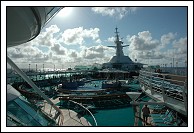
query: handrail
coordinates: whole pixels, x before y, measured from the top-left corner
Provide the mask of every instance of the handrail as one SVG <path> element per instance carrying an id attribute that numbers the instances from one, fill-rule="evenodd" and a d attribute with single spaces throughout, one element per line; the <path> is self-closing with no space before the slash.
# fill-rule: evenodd
<path id="1" fill-rule="evenodd" d="M 69 109 L 68 108 L 69 116 L 70 118 L 76 121 L 82 125 L 84 126 L 85 125 L 81 122 L 81 118 L 80 120 L 79 118 L 80 122 L 72 117 L 71 118 L 71 113 Z M 87 121 L 88 125 L 90 124 L 88 123 Z"/>
<path id="2" fill-rule="evenodd" d="M 16 124 L 20 125 L 21 126 L 27 126 L 27 124 L 22 122 L 20 121 L 22 120 L 20 120 L 14 116 L 11 112 L 8 111 L 7 117 L 8 119 Z"/>
<path id="3" fill-rule="evenodd" d="M 39 95 L 43 97 L 43 99 L 45 99 L 51 106 L 52 107 L 57 111 L 60 112 L 61 120 L 60 126 L 61 125 L 63 124 L 64 117 L 62 112 L 49 98 L 37 87 L 34 83 L 24 72 L 20 70 L 14 62 L 7 56 L 7 61 L 12 68 L 27 82 Z"/>
<path id="4" fill-rule="evenodd" d="M 139 74 L 139 81 L 142 86 L 143 84 L 145 90 L 143 91 L 146 91 L 151 95 L 155 95 L 152 93 L 151 92 L 153 89 L 154 93 L 156 93 L 160 95 L 162 99 L 157 99 L 162 101 L 171 107 L 172 107 L 172 105 L 168 103 L 172 99 L 180 101 L 180 103 L 181 109 L 176 108 L 177 111 L 185 115 L 186 115 L 188 110 L 187 103 L 188 105 L 187 97 L 188 99 L 187 92 L 188 94 L 187 82 L 187 78 L 184 76 L 178 76 L 181 78 L 173 79 L 175 76 L 174 74 L 172 78 L 171 75 L 172 74 L 153 73 L 155 72 L 146 71 L 142 71 L 142 69 Z M 166 79 L 167 78 L 163 75 L 169 75 L 172 79 Z M 161 78 L 156 76 L 161 75 L 164 76 Z M 151 91 L 147 91 L 147 89 Z"/>
<path id="5" fill-rule="evenodd" d="M 153 73 L 155 72 L 143 71 L 141 69 L 139 77 L 140 82 L 145 81 L 146 81 L 147 78 L 147 82 L 143 83 L 144 84 L 148 84 L 148 86 L 153 86 L 151 87 L 159 88 L 163 90 L 166 89 L 168 89 L 170 91 L 176 90 L 178 91 L 179 90 L 183 93 L 183 92 L 185 93 L 187 88 L 185 86 L 186 81 L 182 81 L 171 79 L 165 79 L 165 78 L 163 75 L 163 78 L 157 77 L 153 75 L 157 74 L 164 75 L 168 75 L 171 76 L 171 74 Z M 172 95 L 173 92 L 169 95 L 166 94 L 168 92 L 165 90 L 165 94 L 165 95 L 169 96 Z M 179 85 L 175 83 L 181 83 L 184 85 Z M 160 87 L 156 86 L 158 85 L 162 85 Z M 177 90 L 177 86 L 180 89 Z M 183 77 L 185 76 L 181 76 L 179 77 Z M 180 97 L 179 99 L 181 100 Z M 174 94 L 176 94 L 175 92 Z M 182 97 L 184 97 L 183 95 Z M 164 95 L 164 92 L 163 93 Z"/>
<path id="6" fill-rule="evenodd" d="M 141 78 L 141 75 L 146 75 L 143 73 L 152 74 L 156 74 L 161 75 L 164 76 L 162 75 L 167 76 L 172 76 L 177 77 L 186 78 L 186 76 L 182 76 L 170 74 L 160 73 L 151 72 L 147 71 L 140 70 L 140 75 L 139 75 Z M 180 83 L 184 83 L 183 84 L 186 82 L 181 80 L 167 79 L 165 77 L 165 81 L 172 81 Z M 148 75 L 146 76 L 153 77 L 163 80 L 164 78 L 157 77 L 152 75 Z"/>
<path id="7" fill-rule="evenodd" d="M 152 73 L 166 75 L 177 76 L 181 77 L 185 77 L 186 79 L 187 76 L 175 74 L 173 73 L 160 73 L 147 70 L 141 70 L 138 72 L 142 71 L 141 72 L 143 71 L 148 73 Z"/>
<path id="8" fill-rule="evenodd" d="M 97 122 L 95 118 L 91 112 L 92 111 L 90 111 L 85 107 L 81 104 L 72 100 L 69 100 L 69 101 L 74 103 L 80 106 L 89 112 L 93 119 L 95 123 L 95 126 L 97 126 Z"/>

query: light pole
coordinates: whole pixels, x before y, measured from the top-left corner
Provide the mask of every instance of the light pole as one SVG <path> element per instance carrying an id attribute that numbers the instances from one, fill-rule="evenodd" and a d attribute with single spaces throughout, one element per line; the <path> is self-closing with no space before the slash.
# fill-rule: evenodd
<path id="1" fill-rule="evenodd" d="M 167 67 L 166 69 L 167 65 L 168 64 L 164 64 L 165 66 L 165 71 L 167 71 Z"/>
<path id="2" fill-rule="evenodd" d="M 176 69 L 177 73 L 175 74 L 178 74 L 178 61 L 176 61 Z"/>
<path id="3" fill-rule="evenodd" d="M 187 73 L 187 60 L 185 60 L 185 76 Z"/>
<path id="4" fill-rule="evenodd" d="M 30 63 L 29 65 L 29 73 L 30 71 Z"/>
<path id="5" fill-rule="evenodd" d="M 36 73 L 37 73 L 37 64 L 36 65 Z M 38 74 L 37 74 L 36 75 L 36 80 L 37 82 L 37 78 Z"/>
<path id="6" fill-rule="evenodd" d="M 44 63 L 43 65 L 43 73 L 44 71 Z"/>
<path id="7" fill-rule="evenodd" d="M 37 71 L 37 63 L 36 65 L 36 73 Z"/>

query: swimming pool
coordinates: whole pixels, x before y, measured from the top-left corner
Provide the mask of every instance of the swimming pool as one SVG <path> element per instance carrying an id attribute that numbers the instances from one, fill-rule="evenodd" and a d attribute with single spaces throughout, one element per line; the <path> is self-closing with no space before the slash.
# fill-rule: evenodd
<path id="1" fill-rule="evenodd" d="M 93 80 L 93 81 L 85 83 L 85 85 L 84 86 L 80 86 L 79 85 L 78 90 L 97 90 L 102 89 L 102 82 L 105 80 Z"/>
<path id="2" fill-rule="evenodd" d="M 134 126 L 134 113 L 132 105 L 127 105 L 129 106 L 115 108 L 107 109 L 95 109 L 95 113 L 93 114 L 96 119 L 98 126 L 107 127 L 111 126 L 118 127 L 130 127 Z M 78 88 L 78 90 L 97 90 L 102 89 L 102 82 L 106 80 L 95 80 L 90 82 L 85 83 L 85 85 Z M 84 115 L 85 118 L 93 125 L 95 125 L 93 120 L 91 116 L 92 115 Z M 142 126 L 142 124 L 140 120 L 139 122 L 139 126 Z M 134 89 L 136 87 L 135 85 Z"/>
<path id="3" fill-rule="evenodd" d="M 98 126 L 103 126 L 101 127 L 107 126 L 105 127 L 109 126 L 108 127 L 110 126 L 119 127 L 134 126 L 134 114 L 132 106 L 128 107 L 115 109 L 101 110 L 97 110 L 97 113 L 94 114 L 94 116 L 96 119 Z M 87 115 L 83 116 L 93 125 L 94 125 L 93 121 L 91 117 L 92 116 Z M 141 122 L 139 122 L 139 126 L 142 126 Z"/>

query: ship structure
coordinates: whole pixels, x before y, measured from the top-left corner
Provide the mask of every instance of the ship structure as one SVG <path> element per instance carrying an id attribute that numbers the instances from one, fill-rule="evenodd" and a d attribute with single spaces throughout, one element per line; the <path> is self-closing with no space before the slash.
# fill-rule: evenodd
<path id="1" fill-rule="evenodd" d="M 126 70 L 130 72 L 140 70 L 143 66 L 143 64 L 135 62 L 132 61 L 129 57 L 124 55 L 123 51 L 123 47 L 126 47 L 130 45 L 122 45 L 123 43 L 124 42 L 120 40 L 119 35 L 118 29 L 116 26 L 115 30 L 116 30 L 115 40 L 114 42 L 116 46 L 107 46 L 110 47 L 114 47 L 116 50 L 116 55 L 112 57 L 108 63 L 105 63 L 102 65 L 104 69 L 113 69 L 111 68 L 121 70 Z"/>

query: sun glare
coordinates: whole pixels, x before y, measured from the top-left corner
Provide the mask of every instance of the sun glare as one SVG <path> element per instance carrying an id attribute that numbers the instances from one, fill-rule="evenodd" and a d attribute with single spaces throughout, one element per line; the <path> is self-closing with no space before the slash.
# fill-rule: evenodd
<path id="1" fill-rule="evenodd" d="M 59 17 L 67 17 L 71 15 L 73 8 L 74 7 L 65 7 L 56 15 Z"/>

